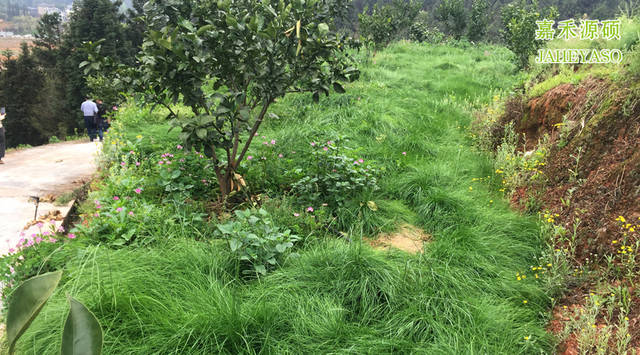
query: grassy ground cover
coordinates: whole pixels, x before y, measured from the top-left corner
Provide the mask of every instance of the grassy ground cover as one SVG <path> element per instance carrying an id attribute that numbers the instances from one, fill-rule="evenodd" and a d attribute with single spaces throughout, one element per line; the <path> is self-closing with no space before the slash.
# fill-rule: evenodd
<path id="1" fill-rule="evenodd" d="M 263 277 L 240 276 L 237 258 L 227 243 L 214 237 L 216 218 L 209 220 L 203 214 L 210 211 L 204 198 L 209 177 L 197 176 L 187 182 L 164 171 L 168 154 L 185 159 L 184 164 L 200 164 L 181 154 L 175 134 L 167 135 L 159 126 L 127 119 L 127 115 L 148 114 L 133 107 L 122 114 L 122 127 L 111 134 L 115 147 L 128 140 L 104 181 L 97 184 L 83 210 L 88 222 L 77 230 L 78 237 L 52 253 L 64 260 L 65 282 L 21 341 L 21 354 L 50 354 L 59 349 L 61 323 L 66 315 L 65 292 L 75 296 L 97 315 L 105 330 L 105 354 L 315 353 L 407 353 L 450 354 L 474 353 L 507 354 L 549 352 L 552 341 L 544 331 L 545 311 L 550 304 L 542 283 L 518 281 L 516 274 L 530 269 L 542 247 L 537 222 L 512 212 L 499 196 L 500 180 L 495 178 L 489 157 L 473 150 L 466 128 L 471 120 L 468 108 L 489 101 L 495 92 L 509 87 L 515 80 L 507 51 L 497 47 L 460 48 L 399 43 L 393 45 L 362 65 L 362 79 L 348 86 L 346 95 L 334 95 L 314 105 L 308 96 L 290 96 L 278 102 L 273 112 L 279 116 L 266 123 L 241 170 L 248 185 L 246 196 L 266 209 L 275 223 L 296 233 L 302 239 Z M 376 176 L 375 189 L 371 177 L 357 189 L 312 198 L 299 192 L 308 192 L 300 177 L 325 160 L 323 153 L 359 167 L 344 176 L 360 186 L 355 174 Z M 401 223 L 414 224 L 433 236 L 421 254 L 373 250 L 362 238 L 395 229 Z M 182 194 L 201 188 L 185 200 Z M 118 239 L 133 228 L 128 240 Z M 185 191 L 172 190 L 181 183 Z"/>

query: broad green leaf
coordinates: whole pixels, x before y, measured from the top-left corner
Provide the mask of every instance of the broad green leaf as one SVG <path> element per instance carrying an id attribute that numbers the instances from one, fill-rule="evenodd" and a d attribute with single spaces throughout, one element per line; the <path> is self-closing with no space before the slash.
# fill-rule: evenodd
<path id="1" fill-rule="evenodd" d="M 62 270 L 50 273 L 36 276 L 27 280 L 15 290 L 11 297 L 11 301 L 8 307 L 7 321 L 6 325 L 7 339 L 9 346 L 9 354 L 13 354 L 16 342 L 27 329 L 38 314 L 57 286 L 62 276 Z"/>
<path id="2" fill-rule="evenodd" d="M 215 27 L 213 25 L 209 24 L 210 25 L 205 25 L 199 28 L 197 32 L 196 32 L 198 36 L 199 36 L 210 30 L 214 29 Z"/>
<path id="3" fill-rule="evenodd" d="M 200 128 L 196 130 L 196 135 L 197 133 L 198 138 L 203 139 L 207 136 L 207 130 L 203 128 Z"/>
<path id="4" fill-rule="evenodd" d="M 326 35 L 329 31 L 329 26 L 325 23 L 322 23 L 318 24 L 318 29 L 321 35 Z"/>
<path id="5" fill-rule="evenodd" d="M 239 248 L 242 246 L 242 242 L 236 239 L 230 239 L 229 242 L 231 251 L 234 252 Z"/>
<path id="6" fill-rule="evenodd" d="M 256 272 L 262 275 L 265 275 L 266 273 L 266 269 L 264 265 L 254 265 L 254 268 Z"/>
<path id="7" fill-rule="evenodd" d="M 233 231 L 233 226 L 230 224 L 218 224 L 217 227 L 219 231 L 225 234 L 231 234 Z"/>
<path id="8" fill-rule="evenodd" d="M 73 298 L 69 296 L 70 311 L 64 326 L 61 351 L 61 355 L 100 355 L 102 350 L 103 336 L 101 326 L 96 318 L 84 305 Z"/>
<path id="9" fill-rule="evenodd" d="M 225 19 L 226 23 L 229 27 L 236 27 L 238 23 L 238 22 L 233 16 L 227 15 Z"/>

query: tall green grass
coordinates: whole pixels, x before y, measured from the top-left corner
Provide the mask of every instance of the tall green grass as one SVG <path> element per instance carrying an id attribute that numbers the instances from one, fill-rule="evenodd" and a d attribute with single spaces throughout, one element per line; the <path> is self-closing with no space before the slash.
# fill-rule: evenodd
<path id="1" fill-rule="evenodd" d="M 440 354 L 522 354 L 550 352 L 552 339 L 544 332 L 545 312 L 550 303 L 542 288 L 533 281 L 516 281 L 515 273 L 530 269 L 542 246 L 537 226 L 534 220 L 513 213 L 492 187 L 471 179 L 493 175 L 489 158 L 473 150 L 465 128 L 471 120 L 468 107 L 487 101 L 496 92 L 509 87 L 516 79 L 507 50 L 497 47 L 460 48 L 399 43 L 378 54 L 363 70 L 361 81 L 348 85 L 345 95 L 334 95 L 315 106 L 307 96 L 290 96 L 278 102 L 274 111 L 282 118 L 267 122 L 261 133 L 291 151 L 309 146 L 309 142 L 341 136 L 368 159 L 388 168 L 380 181 L 381 189 L 366 197 L 379 205 L 379 212 L 348 209 L 341 216 L 351 243 L 336 236 L 307 238 L 297 257 L 289 257 L 280 268 L 263 278 L 249 281 L 236 279 L 234 261 L 224 244 L 177 238 L 145 250 L 109 250 L 100 246 L 88 248 L 67 264 L 68 282 L 59 290 L 22 340 L 22 354 L 50 354 L 58 347 L 65 308 L 64 293 L 71 293 L 94 312 L 105 328 L 105 354 L 315 354 L 334 353 L 371 354 L 394 353 Z M 421 255 L 372 250 L 361 238 L 377 227 L 392 228 L 395 223 L 413 223 L 434 236 Z"/>

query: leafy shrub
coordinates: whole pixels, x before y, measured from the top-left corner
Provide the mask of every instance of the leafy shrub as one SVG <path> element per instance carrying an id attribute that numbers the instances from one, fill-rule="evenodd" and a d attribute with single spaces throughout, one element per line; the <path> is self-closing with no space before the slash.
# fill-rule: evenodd
<path id="1" fill-rule="evenodd" d="M 464 1 L 460 0 L 442 0 L 439 5 L 435 8 L 434 17 L 442 23 L 447 33 L 457 39 L 461 38 L 467 25 L 467 17 L 464 5 Z"/>
<path id="2" fill-rule="evenodd" d="M 89 201 L 81 207 L 83 221 L 74 227 L 73 232 L 94 242 L 102 243 L 114 248 L 118 248 L 130 245 L 135 246 L 145 246 L 177 236 L 193 237 L 198 235 L 184 235 L 185 225 L 189 226 L 191 231 L 199 231 L 201 236 L 207 228 L 205 218 L 206 214 L 202 213 L 199 205 L 175 199 L 164 199 L 159 201 L 154 195 L 162 191 L 148 192 L 139 188 L 131 189 L 128 193 L 120 195 L 105 195 L 119 188 L 108 185 L 101 190 L 90 195 Z M 151 196 L 152 200 L 148 202 L 146 194 Z"/>
<path id="3" fill-rule="evenodd" d="M 175 150 L 171 152 L 166 152 L 161 155 L 156 164 L 159 177 L 158 183 L 164 190 L 168 194 L 180 199 L 188 198 L 195 199 L 208 199 L 213 198 L 216 194 L 216 178 L 213 166 L 213 162 L 203 154 L 197 151 L 184 149 L 181 145 L 177 145 Z"/>
<path id="4" fill-rule="evenodd" d="M 393 0 L 389 3 L 379 7 L 376 3 L 369 14 L 366 6 L 362 13 L 358 15 L 359 19 L 361 36 L 371 41 L 377 46 L 385 46 L 392 41 L 406 36 L 410 26 L 418 14 L 421 7 L 420 3 L 414 0 L 407 1 L 403 0 Z"/>
<path id="5" fill-rule="evenodd" d="M 472 2 L 468 28 L 468 38 L 473 41 L 478 41 L 482 39 L 486 33 L 489 16 L 487 11 L 489 6 L 486 0 L 473 0 Z"/>
<path id="6" fill-rule="evenodd" d="M 332 209 L 341 206 L 347 201 L 365 191 L 378 189 L 376 176 L 377 168 L 367 161 L 366 165 L 363 158 L 356 158 L 343 153 L 333 142 L 328 142 L 320 148 L 312 150 L 310 159 L 307 161 L 313 162 L 304 169 L 298 168 L 288 173 L 298 177 L 297 181 L 292 186 L 292 192 L 300 202 L 314 206 L 322 204 L 328 205 Z M 320 145 L 314 142 L 313 144 L 319 147 Z"/>
<path id="7" fill-rule="evenodd" d="M 557 10 L 553 7 L 548 8 L 544 16 L 538 11 L 536 2 L 532 5 L 528 5 L 518 0 L 503 7 L 501 16 L 502 20 L 502 29 L 501 33 L 506 45 L 517 57 L 520 68 L 527 68 L 529 65 L 529 57 L 537 52 L 537 50 L 543 47 L 544 41 L 535 39 L 537 27 L 536 21 L 540 20 L 544 18 L 551 20 L 557 18 Z"/>
<path id="8" fill-rule="evenodd" d="M 0 282 L 3 286 L 2 293 L 2 300 L 6 305 L 7 297 L 12 291 L 16 287 L 22 282 L 41 273 L 53 271 L 60 269 L 64 266 L 67 260 L 66 253 L 59 252 L 65 249 L 69 249 L 67 245 L 71 243 L 73 239 L 77 239 L 74 233 L 66 234 L 63 228 L 57 227 L 53 224 L 47 225 L 40 223 L 38 232 L 29 236 L 22 235 L 17 244 L 8 249 L 8 254 L 0 257 L 0 268 L 7 271 L 0 274 Z"/>
<path id="9" fill-rule="evenodd" d="M 267 211 L 263 209 L 253 210 L 235 211 L 236 219 L 217 226 L 219 236 L 228 241 L 231 252 L 236 253 L 243 274 L 254 275 L 265 275 L 268 270 L 276 266 L 281 258 L 299 239 L 298 235 L 293 235 L 289 229 L 283 231 L 278 227 L 274 225 Z"/>
<path id="10" fill-rule="evenodd" d="M 417 42 L 438 43 L 442 42 L 445 37 L 443 33 L 436 28 L 430 28 L 424 23 L 418 22 L 413 23 L 409 29 L 409 39 Z"/>

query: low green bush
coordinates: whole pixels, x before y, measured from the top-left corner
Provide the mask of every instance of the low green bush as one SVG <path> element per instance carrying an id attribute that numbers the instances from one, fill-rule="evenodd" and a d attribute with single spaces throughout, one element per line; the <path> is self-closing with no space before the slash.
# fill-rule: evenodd
<path id="1" fill-rule="evenodd" d="M 77 235 L 73 233 L 65 233 L 64 228 L 50 224 L 38 223 L 38 232 L 28 236 L 23 233 L 17 244 L 9 248 L 8 253 L 0 258 L 0 269 L 6 270 L 6 273 L 0 273 L 0 282 L 3 286 L 2 291 L 2 302 L 6 305 L 12 292 L 19 284 L 32 277 L 44 273 L 58 270 L 63 267 L 74 250 L 84 244 L 76 239 Z"/>
<path id="2" fill-rule="evenodd" d="M 235 210 L 235 219 L 223 224 L 217 224 L 218 236 L 228 241 L 231 252 L 237 256 L 239 261 L 239 269 L 246 275 L 266 275 L 267 271 L 276 266 L 285 254 L 299 239 L 298 235 L 293 235 L 289 229 L 283 230 L 274 224 L 266 210 L 260 209 L 256 211 L 248 210 Z"/>

